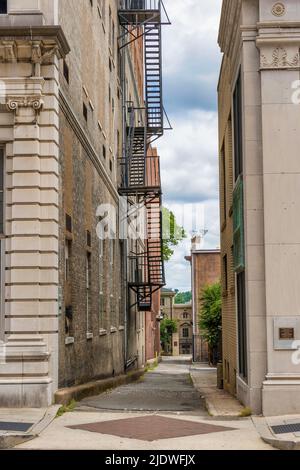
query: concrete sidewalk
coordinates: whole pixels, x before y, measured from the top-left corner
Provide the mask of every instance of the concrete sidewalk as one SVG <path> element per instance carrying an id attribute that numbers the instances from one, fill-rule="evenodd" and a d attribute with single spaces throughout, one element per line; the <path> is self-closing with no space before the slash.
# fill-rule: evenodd
<path id="1" fill-rule="evenodd" d="M 67 450 L 172 450 L 214 450 L 218 449 L 237 450 L 274 450 L 271 446 L 261 439 L 251 418 L 242 419 L 223 417 L 211 418 L 206 411 L 199 392 L 193 388 L 190 378 L 190 360 L 186 358 L 164 358 L 156 369 L 147 373 L 143 379 L 134 384 L 124 385 L 112 391 L 81 401 L 73 411 L 65 414 L 55 420 L 42 432 L 38 438 L 18 446 L 17 449 L 48 450 L 69 449 Z"/>
<path id="2" fill-rule="evenodd" d="M 35 438 L 54 420 L 61 405 L 55 405 L 48 408 L 34 409 L 20 408 L 16 409 L 0 408 L 0 449 L 9 449 L 19 444 L 26 442 Z"/>
<path id="3" fill-rule="evenodd" d="M 253 422 L 262 440 L 276 448 L 282 450 L 300 450 L 300 415 L 287 415 L 289 416 L 265 417 L 253 417 Z"/>
<path id="4" fill-rule="evenodd" d="M 240 417 L 243 410 L 243 407 L 240 402 L 224 390 L 219 390 L 217 387 L 217 370 L 208 366 L 207 364 L 194 363 L 190 369 L 190 373 L 194 386 L 199 392 L 203 398 L 210 416 L 217 417 L 234 417 L 232 418 Z"/>

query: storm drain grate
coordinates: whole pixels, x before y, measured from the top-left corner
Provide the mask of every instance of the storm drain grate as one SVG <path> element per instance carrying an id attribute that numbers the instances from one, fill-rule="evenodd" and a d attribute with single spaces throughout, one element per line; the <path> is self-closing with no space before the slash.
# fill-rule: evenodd
<path id="1" fill-rule="evenodd" d="M 292 423 L 290 424 L 280 425 L 274 426 L 271 428 L 275 434 L 280 434 L 293 433 L 300 432 L 300 423 Z"/>
<path id="2" fill-rule="evenodd" d="M 0 422 L 0 431 L 4 431 L 21 432 L 26 432 L 32 427 L 34 423 L 14 422 Z"/>

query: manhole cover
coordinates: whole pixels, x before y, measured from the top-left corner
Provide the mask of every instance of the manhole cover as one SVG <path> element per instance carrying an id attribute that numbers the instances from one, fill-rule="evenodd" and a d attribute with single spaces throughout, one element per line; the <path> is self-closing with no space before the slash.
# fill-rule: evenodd
<path id="1" fill-rule="evenodd" d="M 32 427 L 34 423 L 14 422 L 0 422 L 0 431 L 4 431 L 21 432 L 26 432 Z"/>
<path id="2" fill-rule="evenodd" d="M 280 434 L 293 433 L 300 432 L 300 423 L 289 423 L 291 424 L 280 425 L 274 426 L 271 428 L 275 434 Z"/>
<path id="3" fill-rule="evenodd" d="M 145 416 L 147 417 L 132 418 L 92 423 L 80 425 L 69 426 L 70 429 L 82 430 L 96 433 L 112 435 L 125 438 L 142 440 L 151 442 L 162 439 L 166 439 L 221 432 L 236 430 L 232 428 L 191 421 L 168 418 L 157 416 Z"/>

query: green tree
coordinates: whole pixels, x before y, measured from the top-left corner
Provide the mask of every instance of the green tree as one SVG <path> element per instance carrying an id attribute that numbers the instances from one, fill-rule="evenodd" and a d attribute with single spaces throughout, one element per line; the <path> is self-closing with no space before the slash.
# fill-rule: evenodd
<path id="1" fill-rule="evenodd" d="M 204 338 L 207 342 L 210 349 L 210 354 L 211 362 L 214 362 L 212 358 L 214 350 L 218 348 L 220 343 L 222 328 L 222 310 L 221 287 L 221 283 L 219 282 L 207 286 L 203 289 L 200 300 L 201 302 L 201 307 L 199 321 L 199 327 Z"/>
<path id="2" fill-rule="evenodd" d="M 175 298 L 175 304 L 183 304 L 190 303 L 192 299 L 192 292 L 190 291 L 186 292 L 178 292 Z"/>
<path id="3" fill-rule="evenodd" d="M 174 253 L 172 247 L 176 247 L 185 237 L 186 239 L 186 234 L 184 228 L 178 225 L 176 221 L 175 215 L 170 211 L 164 207 L 162 209 L 162 225 L 163 247 L 163 256 L 165 261 L 169 261 Z"/>
<path id="4" fill-rule="evenodd" d="M 172 339 L 172 335 L 178 331 L 178 326 L 176 321 L 166 318 L 161 322 L 160 327 L 160 333 L 162 346 L 164 351 L 167 353 L 171 345 Z"/>

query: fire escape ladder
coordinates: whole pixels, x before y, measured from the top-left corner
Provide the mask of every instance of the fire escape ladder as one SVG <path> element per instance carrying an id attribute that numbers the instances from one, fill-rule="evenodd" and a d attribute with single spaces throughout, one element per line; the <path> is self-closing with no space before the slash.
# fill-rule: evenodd
<path id="1" fill-rule="evenodd" d="M 126 168 L 123 172 L 126 176 L 123 180 L 123 186 L 119 189 L 120 194 L 140 198 L 145 202 L 146 215 L 147 238 L 144 242 L 145 247 L 142 253 L 133 253 L 132 260 L 136 267 L 134 281 L 130 283 L 130 287 L 136 294 L 139 311 L 151 311 L 153 293 L 165 285 L 162 236 L 161 191 L 159 157 L 151 151 L 151 144 L 164 134 L 164 114 L 162 88 L 162 25 L 170 22 L 162 0 L 120 0 L 119 20 L 124 32 L 120 37 L 120 49 L 128 46 L 139 38 L 144 37 L 145 113 L 142 125 L 136 125 L 137 119 L 131 119 L 127 129 L 127 137 L 128 143 L 123 163 Z M 134 109 L 128 108 L 129 113 L 134 113 Z M 161 19 L 164 15 L 166 22 Z"/>
<path id="2" fill-rule="evenodd" d="M 132 141 L 131 152 L 129 156 L 128 166 L 129 172 L 129 186 L 132 188 L 139 188 L 145 186 L 145 175 L 146 171 L 145 156 L 145 127 L 135 127 L 133 133 L 133 137 Z"/>
<path id="3" fill-rule="evenodd" d="M 148 140 L 152 141 L 164 134 L 164 115 L 162 93 L 162 60 L 161 37 L 161 24 L 148 24 L 145 27 L 145 39 L 144 37 L 145 51 L 144 57 L 145 65 L 145 98 L 147 110 L 147 130 Z"/>
<path id="4" fill-rule="evenodd" d="M 165 279 L 162 244 L 162 226 L 161 203 L 161 198 L 156 195 L 152 195 L 146 199 L 147 227 L 147 240 L 148 262 L 148 274 L 150 286 L 155 290 L 159 289 L 165 285 Z"/>

